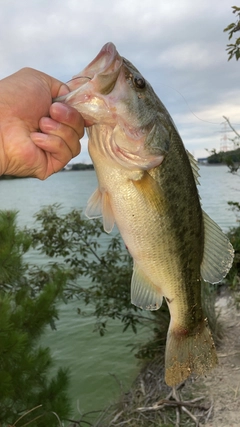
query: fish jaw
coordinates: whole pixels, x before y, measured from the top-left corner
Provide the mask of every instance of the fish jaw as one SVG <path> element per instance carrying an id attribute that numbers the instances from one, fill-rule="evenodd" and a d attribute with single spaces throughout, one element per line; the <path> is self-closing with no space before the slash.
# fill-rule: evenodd
<path id="1" fill-rule="evenodd" d="M 72 78 L 68 84 L 70 91 L 72 91 L 79 88 L 80 83 L 79 79 L 83 78 L 84 76 L 92 80 L 98 76 L 108 76 L 114 73 L 119 70 L 123 62 L 122 58 L 117 51 L 115 45 L 110 42 L 105 44 L 96 57 L 90 63 L 87 67 L 86 67 L 79 73 Z M 106 92 L 106 87 L 101 90 Z"/>
<path id="2" fill-rule="evenodd" d="M 112 107 L 109 106 L 108 100 L 106 97 L 113 89 L 118 79 L 123 60 L 117 51 L 113 43 L 106 43 L 94 60 L 78 74 L 73 77 L 68 83 L 70 91 L 68 94 L 54 99 L 55 102 L 63 102 L 77 109 L 82 115 L 85 121 L 85 125 L 88 127 L 99 122 L 110 123 L 114 126 L 115 120 L 113 117 L 115 110 L 115 98 Z"/>

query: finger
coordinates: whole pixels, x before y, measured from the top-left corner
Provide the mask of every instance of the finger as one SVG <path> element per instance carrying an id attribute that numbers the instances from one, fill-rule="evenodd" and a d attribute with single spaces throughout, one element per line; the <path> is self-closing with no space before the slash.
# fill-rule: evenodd
<path id="1" fill-rule="evenodd" d="M 67 125 L 71 127 L 76 131 L 79 136 L 79 138 L 82 138 L 84 134 L 84 121 L 82 117 L 78 111 L 74 108 L 62 103 L 56 102 L 57 103 L 53 103 L 50 107 L 50 115 L 52 119 Z"/>
<path id="2" fill-rule="evenodd" d="M 72 151 L 66 142 L 60 137 L 55 135 L 38 133 L 38 132 L 31 133 L 31 138 L 35 145 L 45 152 L 45 153 L 51 155 L 47 157 L 49 164 L 50 164 L 49 160 L 51 159 L 52 171 L 49 170 L 50 166 L 48 165 L 48 176 L 52 173 L 60 170 L 74 157 Z M 77 155 L 80 151 L 80 144 L 78 140 L 78 148 Z"/>
<path id="3" fill-rule="evenodd" d="M 41 72 L 40 75 L 42 79 L 46 81 L 48 86 L 49 86 L 52 98 L 53 98 L 64 95 L 68 93 L 69 93 L 69 89 L 67 85 L 51 76 L 47 74 Z"/>
<path id="4" fill-rule="evenodd" d="M 72 153 L 72 157 L 74 157 L 79 154 L 80 150 L 79 135 L 74 129 L 67 125 L 58 122 L 50 118 L 45 117 L 40 120 L 39 125 L 40 129 L 44 134 L 57 136 L 63 140 L 68 146 Z"/>
<path id="5" fill-rule="evenodd" d="M 66 84 L 62 84 L 59 89 L 58 93 L 57 94 L 58 97 L 63 96 L 69 93 L 69 89 L 67 85 Z"/>

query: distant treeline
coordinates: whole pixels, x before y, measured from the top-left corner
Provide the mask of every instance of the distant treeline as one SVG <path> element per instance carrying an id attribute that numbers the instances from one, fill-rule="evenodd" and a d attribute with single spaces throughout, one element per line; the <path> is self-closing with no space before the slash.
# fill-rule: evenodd
<path id="1" fill-rule="evenodd" d="M 94 169 L 93 164 L 85 164 L 81 163 L 78 163 L 71 165 L 71 169 L 68 170 L 72 170 L 75 171 L 84 170 L 92 170 Z"/>
<path id="2" fill-rule="evenodd" d="M 0 180 L 6 180 L 17 179 L 21 179 L 25 177 L 22 177 L 8 175 L 0 175 Z"/>
<path id="3" fill-rule="evenodd" d="M 73 171 L 90 170 L 94 170 L 94 168 L 92 164 L 88 164 L 79 163 L 71 165 L 70 166 L 72 167 L 65 168 L 61 170 L 63 171 Z M 21 179 L 25 177 L 21 177 L 9 175 L 1 175 L 0 178 L 0 180 L 6 180 L 17 179 Z"/>
<path id="4" fill-rule="evenodd" d="M 221 152 L 223 151 L 217 153 L 215 152 L 207 158 L 209 164 L 218 164 L 223 163 L 228 165 L 230 163 L 240 163 L 240 148 L 238 148 L 235 150 L 225 152 Z"/>

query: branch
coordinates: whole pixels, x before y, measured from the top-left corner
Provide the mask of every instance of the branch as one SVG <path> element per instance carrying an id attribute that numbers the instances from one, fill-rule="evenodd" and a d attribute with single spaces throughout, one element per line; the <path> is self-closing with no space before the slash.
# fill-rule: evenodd
<path id="1" fill-rule="evenodd" d="M 240 135 L 231 124 L 229 119 L 225 116 L 222 117 L 227 121 L 227 122 L 229 126 L 237 136 L 239 139 L 240 137 Z"/>

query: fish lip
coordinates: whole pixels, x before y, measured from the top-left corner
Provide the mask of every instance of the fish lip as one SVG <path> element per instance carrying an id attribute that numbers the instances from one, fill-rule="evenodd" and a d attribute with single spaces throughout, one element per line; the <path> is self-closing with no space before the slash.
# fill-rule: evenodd
<path id="1" fill-rule="evenodd" d="M 67 84 L 70 90 L 68 94 L 62 96 L 54 99 L 54 103 L 56 101 L 69 103 L 69 105 L 75 106 L 75 101 L 72 100 L 78 98 L 77 102 L 80 104 L 85 102 L 92 97 L 94 92 L 100 95 L 106 95 L 112 91 L 116 83 L 123 63 L 123 59 L 118 53 L 114 44 L 110 42 L 104 45 L 96 57 L 92 60 L 88 66 L 84 68 L 81 72 L 73 77 Z"/>
<path id="2" fill-rule="evenodd" d="M 96 68 L 96 65 L 99 70 L 98 74 L 95 72 L 93 76 L 92 74 L 92 78 L 96 75 L 106 73 L 107 69 L 112 65 L 116 58 L 119 55 L 114 44 L 110 42 L 107 42 L 102 48 L 98 54 L 91 62 L 86 68 L 87 71 L 87 69 L 91 71 L 92 68 Z"/>
<path id="3" fill-rule="evenodd" d="M 107 42 L 102 48 L 95 58 L 77 75 L 73 77 L 73 79 L 69 82 L 78 78 L 86 78 L 91 80 L 95 79 L 100 75 L 105 75 L 111 74 L 119 70 L 122 64 L 123 60 L 117 51 L 115 46 L 112 42 Z"/>
<path id="4" fill-rule="evenodd" d="M 71 80 L 67 84 L 70 91 L 69 93 L 60 97 L 54 99 L 53 102 L 64 102 L 76 108 L 82 115 L 85 121 L 85 126 L 88 127 L 95 123 L 94 111 L 92 116 L 90 112 L 86 111 L 84 105 L 90 103 L 95 96 L 101 100 L 102 105 L 105 104 L 106 109 L 110 111 L 109 101 L 105 96 L 112 92 L 117 82 L 119 74 L 120 74 L 123 62 L 123 58 L 118 53 L 114 44 L 110 42 L 105 44 L 96 57 L 91 61 L 89 65 Z"/>

